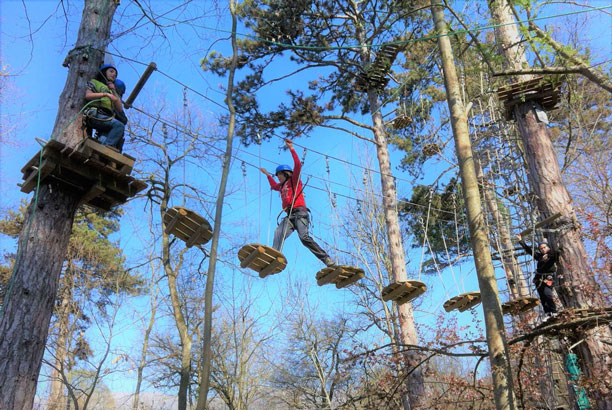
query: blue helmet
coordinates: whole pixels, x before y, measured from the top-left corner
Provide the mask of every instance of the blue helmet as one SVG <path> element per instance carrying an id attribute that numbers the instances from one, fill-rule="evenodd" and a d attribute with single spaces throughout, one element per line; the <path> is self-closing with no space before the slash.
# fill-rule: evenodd
<path id="1" fill-rule="evenodd" d="M 111 64 L 104 64 L 99 67 L 99 71 L 102 73 L 104 73 L 104 71 L 110 68 L 116 69 L 114 70 L 117 71 L 116 67 Z"/>
<path id="2" fill-rule="evenodd" d="M 115 82 L 115 86 L 117 91 L 121 96 L 125 93 L 126 89 L 126 85 L 125 84 L 122 80 L 118 79 L 116 79 Z"/>
<path id="3" fill-rule="evenodd" d="M 284 171 L 293 172 L 291 167 L 289 165 L 283 164 L 281 165 L 280 165 L 276 168 L 275 175 L 279 173 Z"/>

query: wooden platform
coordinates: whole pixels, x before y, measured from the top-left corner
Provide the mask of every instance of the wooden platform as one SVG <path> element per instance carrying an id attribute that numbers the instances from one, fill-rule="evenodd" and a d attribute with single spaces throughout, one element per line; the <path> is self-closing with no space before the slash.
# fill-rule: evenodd
<path id="1" fill-rule="evenodd" d="M 475 306 L 481 302 L 481 297 L 480 292 L 468 292 L 454 297 L 445 302 L 443 306 L 446 312 L 450 312 L 456 309 L 463 312 Z"/>
<path id="2" fill-rule="evenodd" d="M 184 241 L 187 247 L 202 245 L 208 242 L 211 238 L 213 234 L 211 226 L 205 219 L 196 213 L 188 209 L 181 207 L 174 207 L 167 210 L 163 217 L 163 221 L 165 226 L 165 233 L 173 235 Z"/>
<path id="3" fill-rule="evenodd" d="M 90 140 L 74 149 L 56 140 L 49 140 L 41 151 L 32 157 L 22 169 L 24 183 L 20 184 L 22 192 L 28 193 L 35 189 L 40 175 L 40 183 L 58 185 L 60 189 L 67 189 L 81 194 L 81 203 L 95 207 L 104 211 L 108 211 L 113 207 L 124 203 L 139 192 L 147 188 L 147 184 L 128 175 L 134 164 L 134 158 L 119 153 L 94 141 Z"/>
<path id="4" fill-rule="evenodd" d="M 504 315 L 507 314 L 515 315 L 531 310 L 540 304 L 539 299 L 532 297 L 523 297 L 521 298 L 514 299 L 502 304 L 502 311 Z"/>
<path id="5" fill-rule="evenodd" d="M 427 288 L 423 282 L 415 280 L 408 280 L 410 281 L 392 283 L 385 287 L 382 292 L 383 301 L 390 301 L 388 300 L 396 301 L 399 305 L 410 301 L 416 298 L 425 292 Z"/>
<path id="6" fill-rule="evenodd" d="M 238 256 L 242 268 L 249 268 L 259 272 L 259 276 L 263 278 L 267 276 L 281 272 L 286 267 L 287 261 L 281 252 L 273 248 L 259 244 L 247 244 L 240 249 Z"/>
<path id="7" fill-rule="evenodd" d="M 363 72 L 358 75 L 355 84 L 356 91 L 365 92 L 369 89 L 383 89 L 388 84 L 389 80 L 387 76 L 394 61 L 398 54 L 405 46 L 398 44 L 384 44 L 377 53 L 375 58 L 371 65 Z"/>
<path id="8" fill-rule="evenodd" d="M 538 77 L 530 80 L 514 83 L 499 88 L 497 92 L 498 99 L 505 107 L 505 114 L 506 120 L 512 120 L 514 106 L 525 101 L 535 101 L 539 103 L 545 111 L 556 109 L 559 102 L 559 91 L 560 83 L 551 81 L 542 77 Z"/>
<path id="9" fill-rule="evenodd" d="M 345 265 L 338 265 L 336 266 L 326 267 L 316 274 L 317 283 L 320 287 L 326 284 L 335 284 L 338 289 L 343 288 L 362 279 L 365 275 L 363 269 Z"/>

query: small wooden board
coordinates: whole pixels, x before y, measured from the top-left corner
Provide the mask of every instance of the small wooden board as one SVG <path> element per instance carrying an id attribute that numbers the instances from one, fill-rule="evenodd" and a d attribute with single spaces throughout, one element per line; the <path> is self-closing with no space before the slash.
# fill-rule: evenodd
<path id="1" fill-rule="evenodd" d="M 450 312 L 456 309 L 462 312 L 475 306 L 481 302 L 481 297 L 480 292 L 468 292 L 454 297 L 445 302 L 443 306 L 446 312 Z"/>
<path id="2" fill-rule="evenodd" d="M 531 233 L 534 229 L 536 230 L 553 222 L 557 219 L 561 217 L 562 215 L 561 213 L 557 213 L 553 215 L 535 224 L 535 225 L 524 230 L 520 233 L 521 236 L 525 236 Z"/>
<path id="3" fill-rule="evenodd" d="M 283 254 L 274 248 L 259 244 L 247 244 L 240 249 L 238 256 L 242 268 L 249 268 L 259 272 L 259 276 L 263 278 L 269 275 L 278 273 L 285 269 L 287 261 Z"/>
<path id="4" fill-rule="evenodd" d="M 191 210 L 181 207 L 174 207 L 167 210 L 163 217 L 164 224 L 166 233 L 174 235 L 185 242 L 188 247 L 196 246 L 205 244 L 211 239 L 213 232 L 210 224 L 203 217 Z"/>
<path id="5" fill-rule="evenodd" d="M 398 115 L 396 118 L 391 121 L 391 124 L 394 129 L 401 129 L 405 128 L 412 123 L 412 118 L 406 115 L 401 114 L 403 115 Z"/>
<path id="6" fill-rule="evenodd" d="M 79 147 L 78 151 L 91 158 L 90 160 L 98 161 L 102 165 L 110 168 L 123 175 L 129 175 L 133 168 L 136 159 L 128 155 L 120 153 L 119 151 L 109 146 L 105 146 L 94 140 L 89 138 L 86 138 Z"/>
<path id="7" fill-rule="evenodd" d="M 133 166 L 133 160 L 115 151 L 116 161 L 114 167 L 110 162 L 104 163 L 95 158 L 104 157 L 107 147 L 98 144 L 92 145 L 88 151 L 84 152 L 66 145 L 56 140 L 50 140 L 44 146 L 39 153 L 35 154 L 22 168 L 24 182 L 20 184 L 22 192 L 28 193 L 36 188 L 39 178 L 41 184 L 53 184 L 60 189 L 64 189 L 80 194 L 81 204 L 85 204 L 95 207 L 104 211 L 108 211 L 113 207 L 124 203 L 139 192 L 147 188 L 147 184 L 130 176 L 125 173 L 124 165 L 131 163 Z"/>
<path id="8" fill-rule="evenodd" d="M 402 304 L 411 301 L 425 292 L 427 288 L 423 282 L 415 280 L 408 280 L 410 281 L 392 283 L 385 287 L 382 292 L 383 301 L 388 301 L 390 300 L 395 301 L 399 304 Z"/>
<path id="9" fill-rule="evenodd" d="M 522 313 L 531 310 L 540 304 L 539 299 L 532 297 L 523 297 L 508 301 L 502 305 L 502 310 L 503 314 L 509 314 L 514 315 Z"/>
<path id="10" fill-rule="evenodd" d="M 362 279 L 365 275 L 363 269 L 345 265 L 338 265 L 324 268 L 316 274 L 317 283 L 320 287 L 326 284 L 335 284 L 338 289 L 343 288 Z"/>

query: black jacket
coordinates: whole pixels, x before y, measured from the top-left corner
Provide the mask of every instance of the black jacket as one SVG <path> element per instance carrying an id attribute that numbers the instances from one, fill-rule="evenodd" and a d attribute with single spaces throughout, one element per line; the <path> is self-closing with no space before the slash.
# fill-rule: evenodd
<path id="1" fill-rule="evenodd" d="M 558 262 L 559 256 L 558 252 L 554 251 L 551 248 L 548 253 L 549 257 L 545 260 L 543 260 L 543 254 L 538 250 L 532 251 L 534 250 L 522 240 L 518 242 L 522 247 L 528 254 L 532 254 L 537 263 L 536 269 L 537 273 L 552 273 L 556 272 L 557 268 L 556 263 Z"/>

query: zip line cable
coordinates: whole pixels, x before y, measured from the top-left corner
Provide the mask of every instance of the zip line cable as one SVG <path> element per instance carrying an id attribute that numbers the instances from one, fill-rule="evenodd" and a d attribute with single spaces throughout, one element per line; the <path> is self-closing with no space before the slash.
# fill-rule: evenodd
<path id="1" fill-rule="evenodd" d="M 193 137 L 204 137 L 200 134 L 194 133 L 187 130 L 180 125 L 179 125 L 161 117 L 153 115 L 135 106 L 131 108 L 137 111 L 176 130 L 184 133 Z M 235 154 L 231 154 L 232 158 L 236 160 L 242 161 L 249 166 L 256 169 L 261 168 L 256 165 L 239 157 Z M 397 199 L 397 202 L 420 207 L 426 208 L 428 206 L 401 199 Z M 333 181 L 334 184 L 357 191 L 365 192 L 363 190 L 337 182 Z M 223 152 L 223 150 L 207 142 L 201 141 L 202 144 L 218 151 Z M 358 199 L 332 191 L 333 193 L 351 200 L 358 201 Z M 453 212 L 431 207 L 431 209 L 442 213 L 453 214 Z M 325 181 L 323 178 L 308 174 L 304 174 L 304 176 Z M 327 193 L 327 190 L 316 186 L 310 185 L 310 187 Z M 377 197 L 382 198 L 383 194 L 375 194 Z M 273 161 L 265 160 L 266 162 L 274 163 Z M 367 167 L 363 169 L 369 170 Z M 255 154 L 247 153 L 251 155 Z"/>

